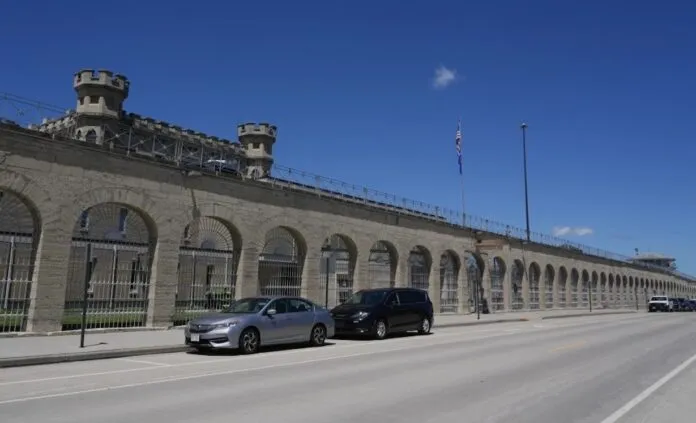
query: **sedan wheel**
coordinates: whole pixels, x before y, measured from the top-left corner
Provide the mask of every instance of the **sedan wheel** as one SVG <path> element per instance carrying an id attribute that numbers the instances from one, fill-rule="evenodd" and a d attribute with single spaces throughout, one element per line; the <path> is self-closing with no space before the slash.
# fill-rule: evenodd
<path id="1" fill-rule="evenodd" d="M 257 331 L 253 329 L 245 329 L 240 336 L 239 345 L 240 350 L 245 354 L 253 354 L 258 352 L 260 343 L 259 335 Z"/>
<path id="2" fill-rule="evenodd" d="M 310 342 L 312 346 L 321 346 L 325 344 L 326 338 L 326 328 L 322 325 L 317 325 L 312 328 L 311 338 Z"/>

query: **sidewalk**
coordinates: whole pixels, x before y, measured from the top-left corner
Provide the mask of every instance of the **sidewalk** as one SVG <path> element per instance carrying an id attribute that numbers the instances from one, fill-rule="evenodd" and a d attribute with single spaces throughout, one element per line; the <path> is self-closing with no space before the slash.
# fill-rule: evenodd
<path id="1" fill-rule="evenodd" d="M 87 332 L 85 338 L 85 348 L 79 348 L 79 333 L 39 336 L 0 337 L 0 368 L 77 361 L 180 352 L 190 350 L 183 344 L 184 340 L 182 327 L 165 330 L 151 330 L 116 332 Z M 476 314 L 460 315 L 435 315 L 434 329 L 446 327 L 468 326 L 509 322 L 552 319 L 595 315 L 636 313 L 636 310 L 596 310 L 591 313 L 587 310 L 530 311 L 487 314 L 482 314 L 478 321 Z"/>

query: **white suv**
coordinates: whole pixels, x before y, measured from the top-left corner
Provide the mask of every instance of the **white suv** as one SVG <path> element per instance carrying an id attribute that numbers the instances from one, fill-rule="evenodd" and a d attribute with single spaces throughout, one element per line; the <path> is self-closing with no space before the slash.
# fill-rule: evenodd
<path id="1" fill-rule="evenodd" d="M 670 312 L 674 311 L 674 303 L 669 297 L 665 296 L 652 296 L 648 304 L 648 311 L 653 312 L 657 311 Z"/>

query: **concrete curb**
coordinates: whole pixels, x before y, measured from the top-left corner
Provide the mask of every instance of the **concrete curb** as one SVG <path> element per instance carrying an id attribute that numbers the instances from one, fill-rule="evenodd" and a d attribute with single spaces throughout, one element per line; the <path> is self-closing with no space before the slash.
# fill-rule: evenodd
<path id="1" fill-rule="evenodd" d="M 149 347 L 83 352 L 21 357 L 4 358 L 0 359 L 0 368 L 5 368 L 52 364 L 83 361 L 116 358 L 131 357 L 135 356 L 184 352 L 191 349 L 184 345 L 171 345 L 169 346 Z"/>
<path id="2" fill-rule="evenodd" d="M 540 320 L 560 319 L 565 318 L 581 317 L 600 316 L 606 315 L 629 314 L 635 314 L 639 311 L 616 311 L 612 312 L 604 312 L 590 313 L 592 312 L 572 314 L 551 316 L 542 316 Z"/>

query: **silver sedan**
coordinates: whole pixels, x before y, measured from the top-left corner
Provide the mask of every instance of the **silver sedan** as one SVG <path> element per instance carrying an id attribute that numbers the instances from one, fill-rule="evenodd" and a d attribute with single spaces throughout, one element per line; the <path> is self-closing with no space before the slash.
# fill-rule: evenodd
<path id="1" fill-rule="evenodd" d="M 228 307 L 220 312 L 201 316 L 190 321 L 185 328 L 185 343 L 200 350 L 211 349 L 237 349 L 246 354 L 257 353 L 262 344 L 266 346 L 283 344 L 308 343 L 314 346 L 322 346 L 328 338 L 334 337 L 335 331 L 334 321 L 328 310 L 301 297 L 285 296 L 260 296 L 240 299 L 234 302 Z"/>

